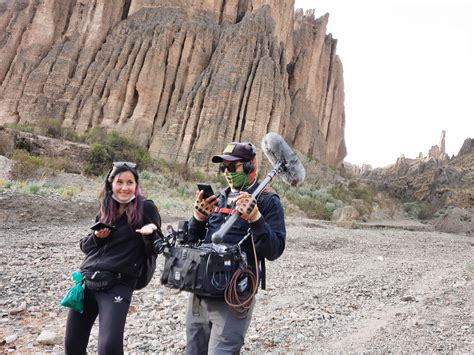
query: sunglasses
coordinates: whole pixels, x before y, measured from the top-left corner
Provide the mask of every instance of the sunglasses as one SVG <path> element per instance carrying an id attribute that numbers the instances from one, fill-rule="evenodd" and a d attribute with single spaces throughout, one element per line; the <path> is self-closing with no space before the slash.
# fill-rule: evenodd
<path id="1" fill-rule="evenodd" d="M 130 162 L 113 162 L 113 167 L 118 168 L 123 167 L 127 167 L 133 169 L 135 169 L 137 165 L 136 163 Z"/>
<path id="2" fill-rule="evenodd" d="M 236 172 L 236 170 L 238 167 L 243 165 L 243 163 L 239 162 L 234 162 L 227 165 L 221 164 L 219 168 L 220 172 L 225 172 L 226 170 L 230 172 Z"/>

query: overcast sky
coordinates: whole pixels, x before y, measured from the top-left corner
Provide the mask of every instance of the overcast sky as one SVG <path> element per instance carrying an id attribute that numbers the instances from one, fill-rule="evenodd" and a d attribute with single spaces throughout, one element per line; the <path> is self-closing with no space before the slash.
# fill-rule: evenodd
<path id="1" fill-rule="evenodd" d="M 421 151 L 425 157 L 431 146 L 438 144 L 442 130 L 446 131 L 446 152 L 450 155 L 457 154 L 465 139 L 474 137 L 474 0 L 296 0 L 295 8 L 315 9 L 317 18 L 329 12 L 328 33 L 338 40 L 337 53 L 341 59 L 344 71 L 346 126 L 345 136 L 348 153 L 345 161 L 355 164 L 371 164 L 373 168 L 393 164 L 402 153 L 409 158 L 416 158 Z"/>

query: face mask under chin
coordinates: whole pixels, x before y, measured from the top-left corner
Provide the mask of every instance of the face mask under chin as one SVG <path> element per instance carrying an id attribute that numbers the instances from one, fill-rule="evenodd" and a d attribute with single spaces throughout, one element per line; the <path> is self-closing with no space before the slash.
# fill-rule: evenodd
<path id="1" fill-rule="evenodd" d="M 237 189 L 235 190 L 242 189 L 243 187 L 247 187 L 250 186 L 250 180 L 249 175 L 244 173 L 245 172 L 233 172 L 225 171 L 225 176 L 229 186 L 232 188 L 230 189 Z"/>
<path id="2" fill-rule="evenodd" d="M 121 204 L 127 204 L 134 200 L 136 197 L 134 194 L 129 200 L 125 201 L 123 201 L 119 199 L 113 194 L 112 195 L 112 199 L 113 199 L 117 202 Z"/>

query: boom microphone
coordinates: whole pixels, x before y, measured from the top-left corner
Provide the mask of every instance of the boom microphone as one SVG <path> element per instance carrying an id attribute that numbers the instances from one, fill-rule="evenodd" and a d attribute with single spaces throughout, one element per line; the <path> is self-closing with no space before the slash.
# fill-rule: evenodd
<path id="1" fill-rule="evenodd" d="M 303 183 L 305 176 L 305 169 L 295 152 L 293 151 L 282 137 L 276 133 L 270 132 L 262 138 L 262 148 L 273 167 L 275 167 L 281 164 L 286 165 L 281 173 L 282 179 L 288 184 L 292 186 L 296 186 Z"/>
<path id="2" fill-rule="evenodd" d="M 292 186 L 300 185 L 304 181 L 305 175 L 305 170 L 297 155 L 289 146 L 281 136 L 272 132 L 264 136 L 262 140 L 262 148 L 265 154 L 270 161 L 274 169 L 269 173 L 267 175 L 252 194 L 256 199 L 257 197 L 277 174 L 281 174 L 284 181 Z M 213 234 L 211 238 L 212 242 L 218 244 L 222 242 L 225 235 L 240 216 L 240 214 L 237 210 L 236 213 L 232 214 L 220 228 L 220 229 Z"/>

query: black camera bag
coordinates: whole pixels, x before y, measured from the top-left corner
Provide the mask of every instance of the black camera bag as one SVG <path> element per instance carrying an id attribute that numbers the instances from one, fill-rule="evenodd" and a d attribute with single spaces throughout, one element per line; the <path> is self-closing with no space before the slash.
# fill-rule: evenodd
<path id="1" fill-rule="evenodd" d="M 167 287 L 193 293 L 200 296 L 215 297 L 223 297 L 225 288 L 234 274 L 242 260 L 241 252 L 237 247 L 220 245 L 218 250 L 211 244 L 204 244 L 198 247 L 186 247 L 182 246 L 168 247 L 164 250 L 165 261 L 164 270 L 161 279 L 161 283 Z"/>

